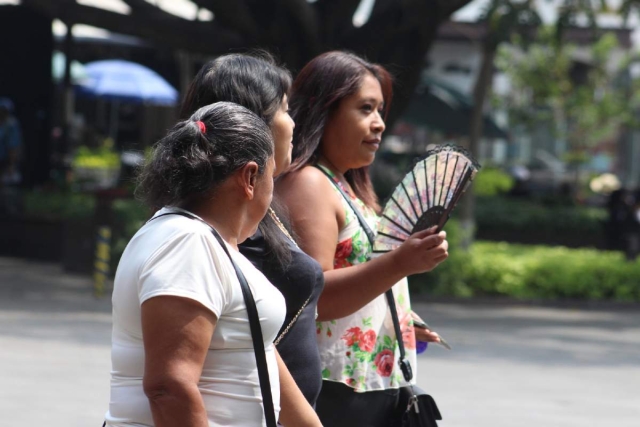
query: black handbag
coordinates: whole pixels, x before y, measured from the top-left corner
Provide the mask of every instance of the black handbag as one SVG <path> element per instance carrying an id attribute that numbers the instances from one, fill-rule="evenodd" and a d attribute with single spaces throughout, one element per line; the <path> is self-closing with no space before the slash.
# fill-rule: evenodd
<path id="1" fill-rule="evenodd" d="M 397 427 L 437 427 L 437 420 L 443 420 L 434 399 L 418 386 L 414 385 L 401 388 L 399 399 L 399 412 L 403 411 Z"/>
<path id="2" fill-rule="evenodd" d="M 399 420 L 395 427 L 437 427 L 437 420 L 443 420 L 433 397 L 428 394 L 416 385 L 411 385 L 400 388 L 400 395 L 398 401 L 398 414 Z M 409 384 L 413 378 L 413 373 L 409 361 L 405 359 L 405 351 L 398 317 L 392 290 L 390 288 L 385 294 L 390 309 L 400 353 L 399 364 L 405 379 Z"/>
<path id="3" fill-rule="evenodd" d="M 198 217 L 185 211 L 178 211 L 157 215 L 149 221 L 154 220 L 162 216 L 171 215 L 180 215 L 190 219 L 197 220 L 208 226 L 216 239 L 229 258 L 238 278 L 247 310 L 256 361 L 266 423 L 266 427 L 277 427 L 269 376 L 262 333 L 256 304 L 248 284 L 244 275 L 231 256 L 222 238 L 216 230 L 209 224 Z M 105 427 L 106 423 L 102 425 Z"/>
<path id="4" fill-rule="evenodd" d="M 437 420 L 443 420 L 433 397 L 426 393 L 416 385 L 410 385 L 400 388 L 397 410 L 397 420 L 393 427 L 437 427 Z M 400 368 L 406 381 L 410 383 L 413 378 L 412 368 L 406 356 L 403 340 L 392 289 L 388 289 L 385 293 L 393 322 L 400 355 L 398 362 Z M 351 199 L 324 168 L 317 165 L 315 166 L 326 175 L 339 191 L 347 202 L 356 216 L 372 247 L 375 239 L 375 235 L 357 207 Z"/>

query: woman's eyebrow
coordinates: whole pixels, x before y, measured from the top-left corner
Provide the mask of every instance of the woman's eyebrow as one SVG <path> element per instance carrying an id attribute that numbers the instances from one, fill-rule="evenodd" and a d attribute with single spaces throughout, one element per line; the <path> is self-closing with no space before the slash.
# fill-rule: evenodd
<path id="1" fill-rule="evenodd" d="M 376 98 L 374 97 L 364 97 L 360 99 L 360 102 L 368 102 L 376 104 L 377 103 L 384 105 L 384 101 Z"/>

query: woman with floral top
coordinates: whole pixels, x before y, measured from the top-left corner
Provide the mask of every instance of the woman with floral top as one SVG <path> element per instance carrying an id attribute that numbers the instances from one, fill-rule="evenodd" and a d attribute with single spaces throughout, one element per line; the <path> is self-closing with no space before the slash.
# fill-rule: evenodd
<path id="1" fill-rule="evenodd" d="M 406 276 L 431 270 L 448 257 L 446 235 L 430 229 L 415 234 L 394 251 L 370 260 L 371 245 L 351 206 L 340 193 L 338 186 L 347 194 L 373 230 L 376 226 L 379 207 L 367 170 L 379 146 L 392 94 L 390 75 L 382 66 L 369 63 L 351 53 L 329 52 L 315 58 L 303 68 L 293 84 L 290 105 L 295 123 L 293 161 L 286 174 L 277 183 L 277 191 L 286 203 L 302 249 L 317 260 L 324 270 L 325 286 L 318 304 L 317 340 L 321 358 L 323 385 L 316 409 L 324 426 L 389 426 L 395 416 L 399 387 L 407 385 L 397 364 L 399 353 L 393 325 L 384 292 L 393 289 L 408 359 L 416 369 L 415 350 L 416 339 L 423 341 L 439 341 L 438 335 L 428 330 L 414 330 Z"/>

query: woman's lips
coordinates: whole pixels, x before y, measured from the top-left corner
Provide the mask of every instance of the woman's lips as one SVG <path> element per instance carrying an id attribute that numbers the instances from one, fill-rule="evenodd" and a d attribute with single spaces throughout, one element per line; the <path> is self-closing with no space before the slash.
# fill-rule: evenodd
<path id="1" fill-rule="evenodd" d="M 367 141 L 363 141 L 364 144 L 369 147 L 376 150 L 379 148 L 381 140 L 376 138 L 376 139 L 369 140 Z"/>

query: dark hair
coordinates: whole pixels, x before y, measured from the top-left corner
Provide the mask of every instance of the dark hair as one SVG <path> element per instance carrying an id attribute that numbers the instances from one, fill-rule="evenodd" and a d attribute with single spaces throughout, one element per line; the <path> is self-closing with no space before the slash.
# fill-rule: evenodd
<path id="1" fill-rule="evenodd" d="M 140 175 L 136 195 L 153 208 L 176 205 L 185 200 L 206 197 L 235 171 L 252 161 L 258 163 L 260 174 L 264 171 L 267 162 L 274 152 L 274 145 L 271 133 L 265 122 L 248 109 L 230 102 L 219 102 L 214 104 L 200 108 L 188 119 L 180 122 L 173 127 L 166 136 L 155 144 L 151 157 L 144 167 Z"/>
<path id="2" fill-rule="evenodd" d="M 201 107 L 215 102 L 224 101 L 232 102 L 244 106 L 258 115 L 270 126 L 277 111 L 281 106 L 283 97 L 289 93 L 291 85 L 291 74 L 285 69 L 278 66 L 272 56 L 262 50 L 254 55 L 240 54 L 232 54 L 221 56 L 205 64 L 199 71 L 189 87 L 183 102 L 180 115 L 183 119 L 189 116 L 196 110 Z"/>
<path id="3" fill-rule="evenodd" d="M 290 92 L 292 78 L 289 71 L 277 65 L 273 57 L 265 51 L 255 51 L 251 54 L 230 54 L 221 56 L 207 63 L 201 68 L 188 88 L 181 110 L 181 117 L 186 118 L 194 111 L 204 105 L 220 101 L 234 102 L 247 108 L 262 118 L 270 127 L 276 113 L 281 106 L 283 98 Z M 276 223 L 270 216 L 266 215 L 259 225 L 267 248 L 267 256 L 274 258 L 283 265 L 289 264 L 291 257 L 289 244 Z M 287 211 L 278 203 L 275 194 L 272 208 L 290 230 Z"/>
<path id="4" fill-rule="evenodd" d="M 291 165 L 287 172 L 299 170 L 303 167 L 317 162 L 320 150 L 320 146 L 327 120 L 343 99 L 357 92 L 366 74 L 372 74 L 380 83 L 384 101 L 383 117 L 386 119 L 392 99 L 392 77 L 382 66 L 370 63 L 354 54 L 340 51 L 332 51 L 320 55 L 311 60 L 300 72 L 294 81 L 290 101 L 291 115 L 296 124 L 293 138 L 294 144 Z M 353 189 L 357 197 L 374 210 L 379 211 L 379 205 L 368 172 L 368 167 L 348 170 L 345 177 Z"/>

